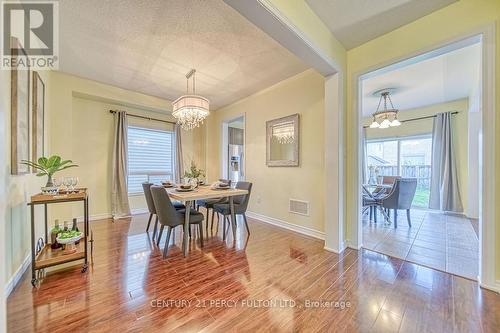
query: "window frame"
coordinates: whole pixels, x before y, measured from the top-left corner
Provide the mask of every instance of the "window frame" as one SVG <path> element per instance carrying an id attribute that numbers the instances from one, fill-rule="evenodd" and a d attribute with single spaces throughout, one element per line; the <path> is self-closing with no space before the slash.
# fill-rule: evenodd
<path id="1" fill-rule="evenodd" d="M 140 191 L 130 192 L 129 189 L 129 176 L 140 175 L 146 174 L 148 183 L 150 181 L 150 177 L 153 176 L 169 175 L 173 178 L 175 177 L 176 163 L 176 139 L 174 130 L 160 129 L 154 128 L 138 125 L 133 125 L 129 124 L 127 127 L 127 191 L 129 197 L 138 196 L 142 196 L 144 192 Z M 136 128 L 134 129 L 144 130 L 152 132 L 158 132 L 168 134 L 172 136 L 171 144 L 172 154 L 172 170 L 171 174 L 163 172 L 129 172 L 129 158 L 130 156 L 128 144 L 128 134 L 130 128 Z"/>

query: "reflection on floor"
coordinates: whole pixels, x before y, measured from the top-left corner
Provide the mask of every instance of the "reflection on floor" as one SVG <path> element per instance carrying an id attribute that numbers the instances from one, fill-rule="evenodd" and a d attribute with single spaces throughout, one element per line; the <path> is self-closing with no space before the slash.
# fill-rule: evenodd
<path id="1" fill-rule="evenodd" d="M 477 235 L 469 219 L 462 217 L 442 214 L 438 212 L 412 209 L 411 215 L 412 227 L 408 226 L 405 212 L 401 211 L 398 216 L 398 229 L 394 228 L 392 224 L 386 224 L 379 214 L 378 223 L 370 222 L 368 216 L 364 216 L 363 223 L 363 244 L 365 248 L 403 259 L 433 268 L 477 280 L 479 257 L 479 244 Z"/>

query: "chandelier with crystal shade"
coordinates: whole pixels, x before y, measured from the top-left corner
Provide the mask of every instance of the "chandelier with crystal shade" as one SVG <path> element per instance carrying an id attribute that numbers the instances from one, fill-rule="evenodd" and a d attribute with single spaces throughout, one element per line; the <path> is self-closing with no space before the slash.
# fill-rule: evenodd
<path id="1" fill-rule="evenodd" d="M 372 114 L 373 121 L 368 128 L 379 128 L 384 129 L 386 128 L 400 126 L 401 122 L 397 119 L 399 110 L 394 108 L 390 95 L 391 89 L 385 89 L 374 92 L 374 95 L 380 95 L 379 103 L 376 112 Z M 383 99 L 384 103 L 383 110 L 379 110 Z M 389 101 L 391 108 L 388 108 L 387 101 Z"/>
<path id="2" fill-rule="evenodd" d="M 196 94 L 195 87 L 195 76 L 196 70 L 192 69 L 189 73 L 186 74 L 187 86 L 187 93 L 177 99 L 172 103 L 173 109 L 172 114 L 177 120 L 182 129 L 187 130 L 191 130 L 200 126 L 209 114 L 209 100 L 206 98 Z M 189 92 L 189 81 L 192 77 L 192 93 Z"/>
<path id="3" fill-rule="evenodd" d="M 281 144 L 286 144 L 293 143 L 294 141 L 294 125 L 292 122 L 288 123 L 280 124 L 272 127 L 272 134 L 275 139 Z"/>

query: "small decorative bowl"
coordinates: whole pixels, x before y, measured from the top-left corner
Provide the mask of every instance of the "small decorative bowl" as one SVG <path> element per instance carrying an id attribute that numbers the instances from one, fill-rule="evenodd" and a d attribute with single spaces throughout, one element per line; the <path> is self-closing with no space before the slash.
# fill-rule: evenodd
<path id="1" fill-rule="evenodd" d="M 49 195 L 54 195 L 58 194 L 58 187 L 53 186 L 51 187 L 42 187 L 41 190 L 42 194 Z"/>

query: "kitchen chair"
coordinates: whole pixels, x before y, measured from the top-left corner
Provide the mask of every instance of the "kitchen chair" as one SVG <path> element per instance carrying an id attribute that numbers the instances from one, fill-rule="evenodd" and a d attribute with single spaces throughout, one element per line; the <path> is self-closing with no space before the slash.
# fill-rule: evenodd
<path id="1" fill-rule="evenodd" d="M 145 196 L 147 205 L 150 216 L 149 215 L 148 223 L 146 228 L 146 232 L 148 232 L 153 215 L 157 215 L 155 205 L 152 197 L 151 190 L 151 186 L 154 184 L 147 182 L 143 183 L 142 184 L 143 189 Z M 154 228 L 153 233 L 153 239 L 155 238 L 157 230 L 158 222 L 158 216 L 156 216 Z M 174 203 L 174 207 L 177 209 L 185 209 L 184 205 L 180 203 Z"/>
<path id="2" fill-rule="evenodd" d="M 158 239 L 158 245 L 164 228 L 167 227 L 167 236 L 163 253 L 163 257 L 164 259 L 167 255 L 172 229 L 180 225 L 184 225 L 185 213 L 185 209 L 176 210 L 165 190 L 162 186 L 151 186 L 151 192 L 161 227 Z M 203 248 L 203 239 L 202 224 L 204 217 L 202 214 L 191 208 L 189 218 L 189 228 L 193 224 L 197 224 L 199 228 L 201 245 Z M 187 230 L 183 231 L 187 233 Z"/>
<path id="3" fill-rule="evenodd" d="M 235 215 L 242 215 L 244 220 L 248 235 L 250 232 L 246 216 L 245 214 L 247 209 L 252 187 L 252 183 L 248 182 L 240 181 L 236 183 L 236 189 L 240 189 L 247 190 L 248 194 L 245 195 L 235 196 L 233 200 Z M 226 229 L 226 221 L 231 213 L 230 210 L 230 206 L 229 202 L 225 203 L 218 203 L 213 205 L 213 210 L 218 213 L 223 215 L 224 224 L 223 225 L 223 239 L 225 239 Z"/>
<path id="4" fill-rule="evenodd" d="M 395 180 L 394 186 L 389 194 L 379 199 L 381 206 L 386 209 L 394 209 L 394 227 L 397 228 L 397 209 L 405 209 L 407 213 L 407 218 L 409 227 L 411 227 L 410 211 L 413 200 L 416 192 L 417 182 L 417 178 L 400 178 Z"/>
<path id="5" fill-rule="evenodd" d="M 207 212 L 206 217 L 206 222 L 207 238 L 208 236 L 208 229 L 209 223 L 208 223 L 210 211 L 210 209 L 212 210 L 211 219 L 211 225 L 210 227 L 212 231 L 213 229 L 215 211 L 213 209 L 214 204 L 221 203 L 227 203 L 229 199 L 222 197 L 221 198 L 217 198 L 204 200 L 197 200 L 196 202 L 198 209 L 198 211 L 200 206 L 205 207 Z M 231 180 L 225 179 L 219 179 L 219 182 L 227 183 L 230 187 L 231 185 Z M 219 216 L 217 213 L 217 218 L 219 221 Z"/>

